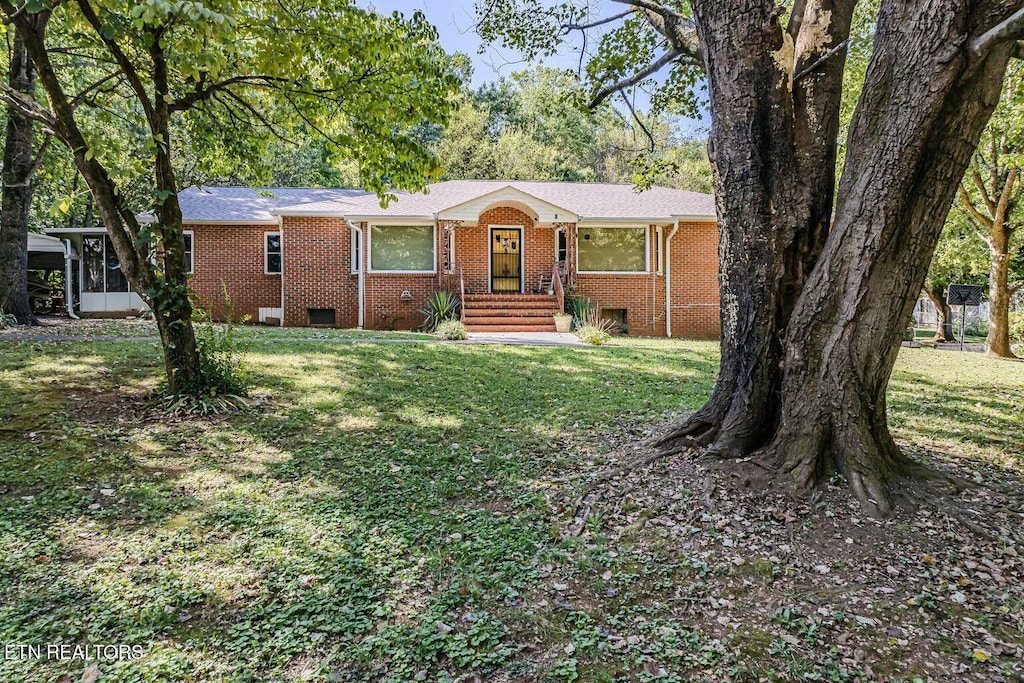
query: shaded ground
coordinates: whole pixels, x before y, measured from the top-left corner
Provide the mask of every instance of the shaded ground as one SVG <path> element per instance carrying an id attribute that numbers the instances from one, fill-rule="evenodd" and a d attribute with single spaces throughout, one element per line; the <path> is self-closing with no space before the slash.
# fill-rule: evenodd
<path id="1" fill-rule="evenodd" d="M 166 419 L 142 400 L 159 383 L 156 342 L 0 342 L 0 631 L 2 643 L 128 643 L 144 647 L 139 661 L 100 663 L 100 681 L 495 681 L 1018 680 L 1024 624 L 1020 500 L 980 486 L 884 523 L 862 518 L 839 486 L 813 504 L 749 487 L 750 471 L 711 469 L 688 457 L 662 462 L 615 480 L 576 510 L 578 493 L 590 478 L 645 451 L 637 445 L 680 411 L 696 408 L 709 393 L 717 362 L 715 344 L 666 341 L 662 349 L 349 344 L 313 347 L 284 340 L 259 345 L 246 359 L 256 382 L 254 409 L 232 417 L 187 421 Z M 891 392 L 893 431 L 939 468 L 1021 492 L 1024 364 L 907 348 L 902 352 Z M 50 681 L 63 674 L 81 677 L 83 662 L 0 661 L 2 681 Z"/>

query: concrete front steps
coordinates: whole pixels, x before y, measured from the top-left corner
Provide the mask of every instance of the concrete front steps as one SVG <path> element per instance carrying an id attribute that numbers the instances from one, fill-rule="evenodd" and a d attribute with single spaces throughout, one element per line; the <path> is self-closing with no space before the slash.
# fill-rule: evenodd
<path id="1" fill-rule="evenodd" d="M 552 332 L 556 330 L 552 316 L 559 311 L 556 297 L 543 294 L 467 294 L 463 303 L 464 323 L 469 332 Z"/>

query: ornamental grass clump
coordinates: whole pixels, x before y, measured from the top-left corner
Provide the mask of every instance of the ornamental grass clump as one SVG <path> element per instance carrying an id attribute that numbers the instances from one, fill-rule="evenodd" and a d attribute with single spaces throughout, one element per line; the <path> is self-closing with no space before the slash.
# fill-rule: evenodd
<path id="1" fill-rule="evenodd" d="M 437 337 L 447 340 L 464 340 L 468 338 L 466 327 L 460 320 L 454 319 L 447 319 L 438 324 L 434 332 Z"/>
<path id="2" fill-rule="evenodd" d="M 612 321 L 602 318 L 599 307 L 591 305 L 589 305 L 583 313 L 582 318 L 576 325 L 575 334 L 583 343 L 590 345 L 602 345 L 607 343 L 611 338 L 610 332 L 616 324 Z"/>

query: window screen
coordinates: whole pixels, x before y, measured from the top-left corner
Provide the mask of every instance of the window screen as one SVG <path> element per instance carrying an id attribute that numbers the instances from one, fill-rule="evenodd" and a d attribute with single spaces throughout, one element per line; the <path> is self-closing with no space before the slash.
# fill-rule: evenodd
<path id="1" fill-rule="evenodd" d="M 583 228 L 578 230 L 578 270 L 587 272 L 642 272 L 646 270 L 646 228 Z"/>
<path id="2" fill-rule="evenodd" d="M 371 226 L 370 231 L 370 259 L 372 269 L 378 271 L 432 271 L 434 267 L 434 226 Z"/>

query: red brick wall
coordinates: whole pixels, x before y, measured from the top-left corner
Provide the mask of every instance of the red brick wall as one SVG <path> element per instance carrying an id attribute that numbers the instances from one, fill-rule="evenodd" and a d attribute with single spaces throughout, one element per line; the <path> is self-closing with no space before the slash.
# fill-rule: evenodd
<path id="1" fill-rule="evenodd" d="M 283 220 L 282 238 L 285 322 L 286 326 L 309 326 L 308 308 L 333 308 L 336 312 L 337 327 L 352 328 L 357 327 L 358 277 L 351 273 L 351 229 L 343 219 L 330 217 L 301 217 L 285 216 Z"/>
<path id="2" fill-rule="evenodd" d="M 226 316 L 225 285 L 232 304 L 234 320 L 240 320 L 245 316 L 250 316 L 252 322 L 257 322 L 259 307 L 279 307 L 281 299 L 281 275 L 264 275 L 264 232 L 276 232 L 276 226 L 260 225 L 199 225 L 186 223 L 183 229 L 193 232 L 193 275 L 190 280 L 190 287 L 198 298 L 202 307 L 210 311 L 215 318 L 222 319 Z"/>
<path id="3" fill-rule="evenodd" d="M 720 333 L 718 284 L 717 225 L 711 222 L 681 223 L 671 243 L 672 332 L 674 337 L 700 338 L 717 338 Z M 650 273 L 617 275 L 581 273 L 577 275 L 577 292 L 589 298 L 602 308 L 626 309 L 629 332 L 636 335 L 662 336 L 666 335 L 665 302 L 665 277 L 655 273 L 657 233 L 655 226 L 650 226 Z M 662 230 L 662 242 L 672 229 L 666 226 Z"/>
<path id="4" fill-rule="evenodd" d="M 679 229 L 672 241 L 671 295 L 672 301 L 672 337 L 706 338 L 711 339 L 720 337 L 718 270 L 718 233 L 717 224 L 710 222 L 679 223 Z"/>
<path id="5" fill-rule="evenodd" d="M 418 327 L 423 323 L 424 317 L 419 311 L 426 307 L 428 299 L 433 292 L 443 288 L 438 284 L 446 279 L 436 273 L 372 273 L 366 266 L 370 259 L 364 248 L 363 264 L 367 271 L 365 277 L 365 327 L 369 329 L 397 329 L 406 330 Z M 435 226 L 435 271 L 439 270 L 444 234 L 440 226 Z M 456 281 L 445 288 L 457 291 L 458 285 Z M 362 223 L 365 244 L 368 224 Z M 402 300 L 402 294 L 407 291 L 412 299 Z"/>
<path id="6" fill-rule="evenodd" d="M 350 227 L 341 219 L 322 217 L 284 217 L 283 250 L 285 325 L 307 326 L 309 308 L 335 308 L 338 327 L 357 326 L 358 276 L 351 273 Z M 190 285 L 205 306 L 220 318 L 224 315 L 223 283 L 227 284 L 236 319 L 246 315 L 257 321 L 259 308 L 281 306 L 281 275 L 264 275 L 264 233 L 277 231 L 273 225 L 185 225 L 194 232 L 195 273 Z M 672 242 L 672 328 L 675 337 L 716 338 L 719 334 L 717 228 L 714 223 L 682 223 Z M 489 228 L 493 225 L 520 225 L 524 227 L 524 283 L 527 292 L 534 291 L 542 273 L 548 273 L 554 258 L 553 229 L 536 227 L 527 215 L 515 208 L 495 208 L 481 215 L 479 225 L 456 229 L 455 259 L 465 270 L 467 285 L 472 291 L 488 292 Z M 589 297 L 603 308 L 626 309 L 630 334 L 661 336 L 665 334 L 664 276 L 656 274 L 656 229 L 650 225 L 650 273 L 625 275 L 578 274 L 578 293 Z M 441 289 L 458 290 L 458 278 L 441 274 L 390 274 L 365 273 L 365 327 L 407 329 L 422 324 L 421 310 L 432 292 Z M 438 259 L 442 253 L 443 230 L 436 230 Z M 405 290 L 413 296 L 408 302 L 400 298 Z M 369 255 L 363 250 L 364 267 Z M 663 228 L 662 240 L 670 230 Z"/>
<path id="7" fill-rule="evenodd" d="M 649 226 L 649 250 L 648 259 L 650 272 L 641 274 L 577 274 L 577 293 L 590 299 L 603 309 L 626 309 L 628 334 L 647 336 L 665 336 L 664 277 L 655 273 L 657 266 L 656 255 L 658 233 L 655 226 Z"/>
<path id="8" fill-rule="evenodd" d="M 551 227 L 535 227 L 532 219 L 519 209 L 508 207 L 499 207 L 483 212 L 479 218 L 478 225 L 458 228 L 456 232 L 455 261 L 463 266 L 467 288 L 474 292 L 490 292 L 489 272 L 490 246 L 490 226 L 523 226 L 523 235 L 524 261 L 523 277 L 525 292 L 536 292 L 542 274 L 549 275 L 554 261 L 554 234 Z"/>

